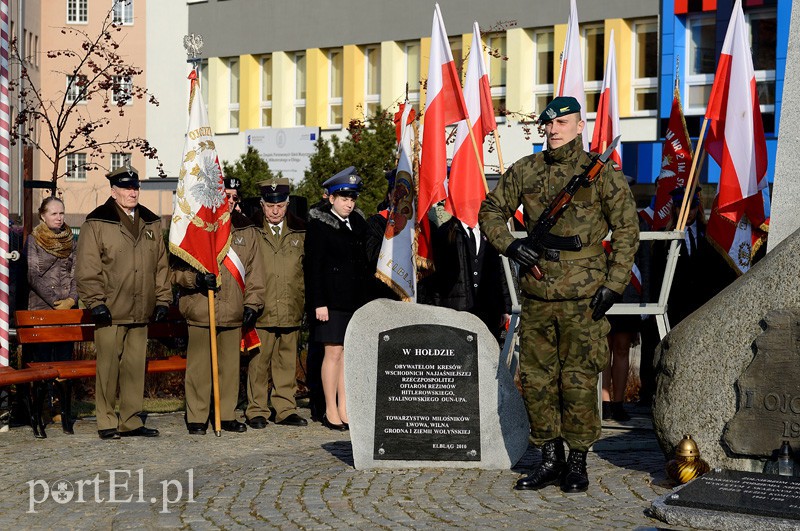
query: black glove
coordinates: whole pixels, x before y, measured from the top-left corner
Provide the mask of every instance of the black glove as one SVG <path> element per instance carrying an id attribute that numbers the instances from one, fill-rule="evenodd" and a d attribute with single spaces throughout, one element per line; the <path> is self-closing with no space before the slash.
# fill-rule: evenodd
<path id="1" fill-rule="evenodd" d="M 168 315 L 169 311 L 168 306 L 162 305 L 156 305 L 152 318 L 153 323 L 157 323 L 165 321 Z"/>
<path id="2" fill-rule="evenodd" d="M 594 295 L 590 303 L 590 308 L 593 308 L 592 319 L 596 321 L 600 320 L 613 305 L 615 303 L 621 301 L 622 295 L 604 286 L 600 286 Z"/>
<path id="3" fill-rule="evenodd" d="M 258 316 L 258 312 L 250 307 L 245 306 L 243 313 L 242 324 L 243 328 L 252 328 L 256 323 Z"/>
<path id="4" fill-rule="evenodd" d="M 91 309 L 91 315 L 92 319 L 96 325 L 106 325 L 111 324 L 112 320 L 111 314 L 108 308 L 105 304 L 101 304 Z"/>
<path id="5" fill-rule="evenodd" d="M 196 279 L 196 287 L 204 291 L 212 290 L 216 292 L 220 289 L 217 286 L 216 277 L 214 274 L 197 272 Z"/>
<path id="6" fill-rule="evenodd" d="M 528 239 L 523 238 L 521 239 L 517 239 L 509 245 L 506 251 L 506 255 L 516 261 L 524 268 L 529 269 L 538 263 L 540 256 L 540 250 L 530 243 Z"/>

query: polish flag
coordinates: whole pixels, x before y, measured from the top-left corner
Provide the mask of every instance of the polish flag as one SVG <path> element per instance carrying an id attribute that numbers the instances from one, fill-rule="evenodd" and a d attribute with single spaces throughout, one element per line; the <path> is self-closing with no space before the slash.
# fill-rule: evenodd
<path id="1" fill-rule="evenodd" d="M 430 229 L 423 219 L 427 219 L 429 209 L 436 203 L 446 198 L 444 184 L 447 174 L 446 132 L 444 128 L 467 118 L 466 105 L 438 3 L 435 6 L 432 28 L 429 69 L 427 81 L 426 104 L 424 115 L 423 144 L 419 175 L 419 190 L 417 220 L 421 228 L 418 252 L 423 259 L 432 259 L 430 252 Z"/>
<path id="2" fill-rule="evenodd" d="M 730 266 L 740 275 L 747 272 L 751 266 L 753 257 L 760 247 L 766 242 L 769 222 L 769 202 L 768 187 L 760 192 L 748 198 L 737 204 L 736 219 L 730 219 L 730 215 L 723 215 L 719 210 L 718 206 L 719 194 L 715 199 L 706 229 L 707 238 L 710 243 L 723 257 Z M 762 223 L 751 222 L 751 214 L 754 218 L 758 216 L 762 218 Z"/>
<path id="3" fill-rule="evenodd" d="M 483 54 L 483 45 L 480 35 L 478 23 L 474 22 L 472 42 L 464 87 L 464 98 L 480 156 L 479 161 L 470 138 L 467 120 L 459 121 L 457 128 L 454 150 L 448 186 L 449 193 L 445 205 L 446 210 L 470 227 L 474 227 L 478 221 L 478 213 L 480 206 L 486 195 L 486 187 L 481 170 L 483 166 L 483 141 L 485 136 L 496 129 L 496 122 L 492 102 L 490 85 Z"/>
<path id="4" fill-rule="evenodd" d="M 719 191 L 719 213 L 734 222 L 738 222 L 740 209 L 736 204 L 757 194 L 766 187 L 767 153 L 748 35 L 748 28 L 745 21 L 740 0 L 736 0 L 724 41 L 705 117 L 711 122 L 705 149 L 721 168 Z"/>
<path id="5" fill-rule="evenodd" d="M 577 99 L 581 107 L 581 119 L 586 123 L 586 101 L 584 87 L 583 67 L 580 44 L 580 35 L 578 25 L 578 16 L 575 0 L 571 0 L 566 39 L 561 59 L 560 75 L 556 92 L 556 96 L 571 96 Z M 589 150 L 588 135 L 582 135 L 585 152 Z"/>
<path id="6" fill-rule="evenodd" d="M 597 153 L 603 153 L 615 138 L 620 135 L 618 94 L 615 56 L 614 33 L 612 29 L 610 36 L 610 45 L 607 60 L 605 73 L 598 105 L 591 146 L 591 151 Z M 617 168 L 621 170 L 621 147 L 619 143 L 610 157 Z"/>

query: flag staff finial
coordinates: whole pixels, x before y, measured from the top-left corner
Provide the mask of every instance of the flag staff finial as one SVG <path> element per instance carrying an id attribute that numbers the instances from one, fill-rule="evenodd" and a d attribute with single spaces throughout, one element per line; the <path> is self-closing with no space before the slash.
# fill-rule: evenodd
<path id="1" fill-rule="evenodd" d="M 203 46 L 203 40 L 201 35 L 192 33 L 183 37 L 183 45 L 187 53 L 187 62 L 192 64 L 193 68 L 196 69 L 201 60 L 200 53 Z"/>

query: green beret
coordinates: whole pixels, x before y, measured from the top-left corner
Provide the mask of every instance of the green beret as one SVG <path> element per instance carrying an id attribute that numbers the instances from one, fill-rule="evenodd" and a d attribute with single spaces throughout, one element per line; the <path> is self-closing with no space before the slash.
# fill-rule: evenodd
<path id="1" fill-rule="evenodd" d="M 574 97 L 568 96 L 561 96 L 555 98 L 542 112 L 539 117 L 538 123 L 545 124 L 558 117 L 580 112 L 581 107 L 578 101 Z"/>

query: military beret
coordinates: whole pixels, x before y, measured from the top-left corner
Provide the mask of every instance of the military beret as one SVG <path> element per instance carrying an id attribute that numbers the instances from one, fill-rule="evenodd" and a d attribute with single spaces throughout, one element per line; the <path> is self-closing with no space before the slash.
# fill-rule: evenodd
<path id="1" fill-rule="evenodd" d="M 329 194 L 345 192 L 358 192 L 361 186 L 362 180 L 356 173 L 356 170 L 354 166 L 350 166 L 327 180 L 323 183 L 323 187 L 326 188 Z"/>
<path id="2" fill-rule="evenodd" d="M 257 183 L 259 187 L 261 196 L 264 201 L 268 203 L 280 203 L 285 201 L 288 199 L 290 191 L 290 182 L 288 178 L 274 178 Z"/>
<path id="3" fill-rule="evenodd" d="M 226 190 L 228 189 L 239 190 L 241 184 L 241 180 L 237 178 L 233 177 L 224 178 L 224 185 Z"/>
<path id="4" fill-rule="evenodd" d="M 538 123 L 545 124 L 558 117 L 580 112 L 581 108 L 580 104 L 574 97 L 568 96 L 560 96 L 553 99 L 542 112 L 539 117 Z"/>
<path id="5" fill-rule="evenodd" d="M 677 187 L 670 192 L 673 201 L 673 205 L 679 206 L 682 203 L 687 191 L 684 186 L 679 186 L 681 187 Z M 701 187 L 698 185 L 695 190 L 695 193 L 692 201 L 692 205 L 699 205 L 700 201 L 700 195 Z"/>
<path id="6" fill-rule="evenodd" d="M 106 177 L 109 181 L 111 186 L 116 186 L 120 188 L 140 188 L 140 184 L 137 170 L 130 165 L 126 165 L 116 169 L 106 174 Z"/>

